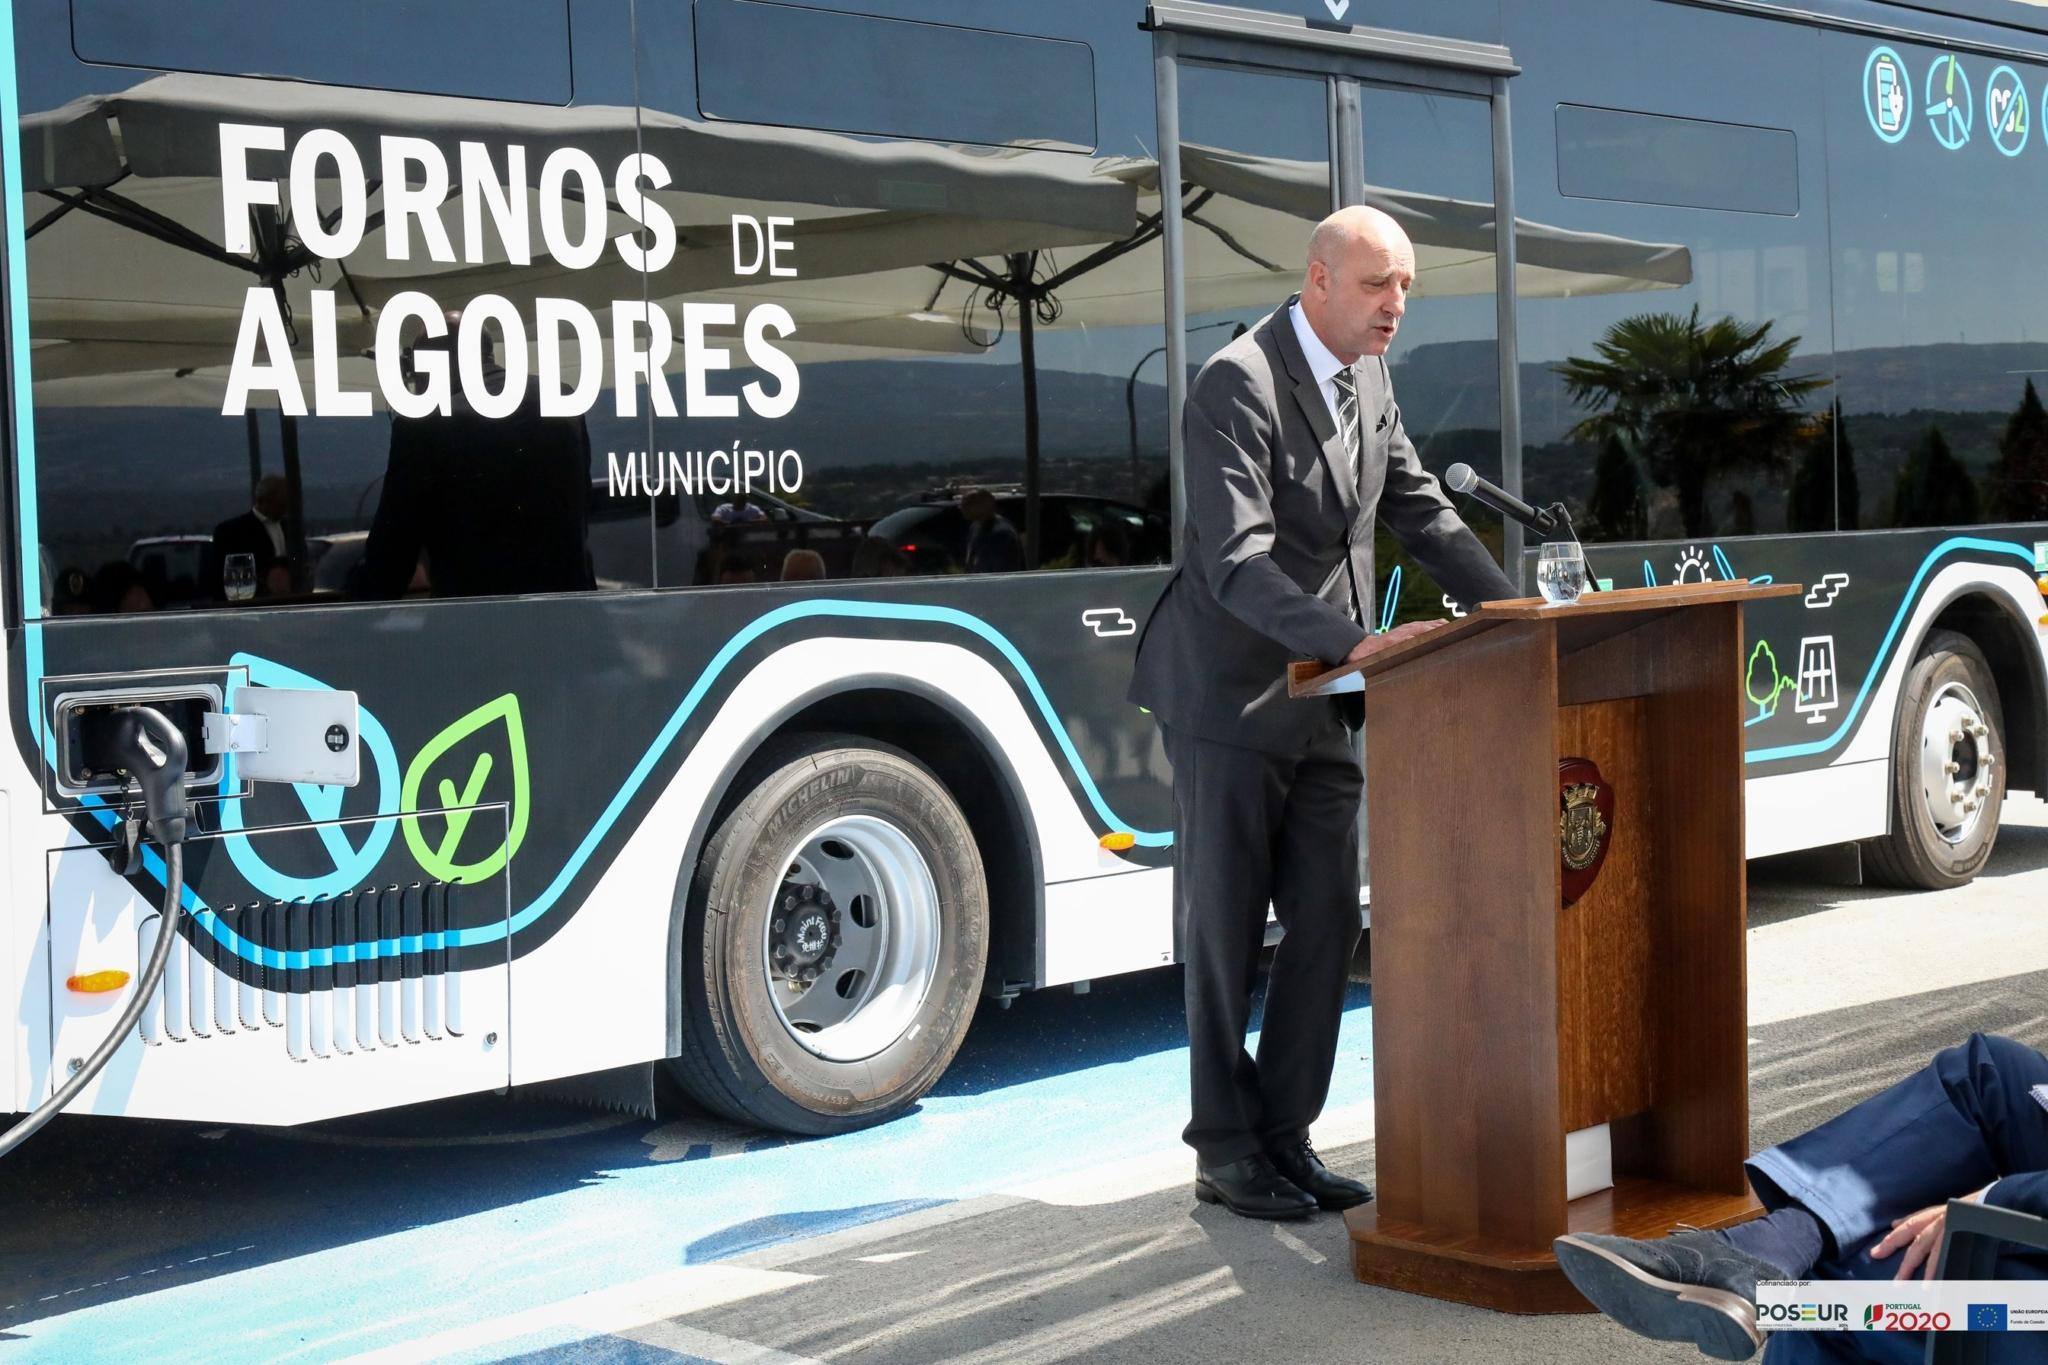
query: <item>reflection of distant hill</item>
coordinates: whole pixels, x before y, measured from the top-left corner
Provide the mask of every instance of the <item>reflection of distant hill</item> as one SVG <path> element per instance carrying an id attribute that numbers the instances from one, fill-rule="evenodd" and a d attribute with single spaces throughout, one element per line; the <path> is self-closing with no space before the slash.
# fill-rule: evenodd
<path id="1" fill-rule="evenodd" d="M 1847 414 L 1905 414 L 1916 409 L 2010 413 L 2017 405 L 2027 376 L 2048 375 L 2048 341 L 1873 348 L 1793 358 L 1789 373 L 1831 376 L 1836 382 L 1816 395 L 1817 408 L 1839 394 Z M 1494 404 L 1496 360 L 1492 341 L 1431 344 L 1395 352 L 1393 375 L 1404 417 L 1410 430 L 1428 430 L 1438 425 L 1474 426 L 1473 403 Z M 1572 405 L 1551 362 L 1525 362 L 1520 366 L 1523 439 L 1529 446 L 1556 443 L 1587 411 Z"/>
<path id="2" fill-rule="evenodd" d="M 799 408 L 780 421 L 661 422 L 654 448 L 722 448 L 731 443 L 799 449 L 811 474 L 802 498 L 830 515 L 874 515 L 933 483 L 1022 479 L 1022 384 L 1016 365 L 896 359 L 806 365 Z M 203 409 L 85 408 L 36 412 L 43 533 L 61 563 L 95 563 L 118 555 L 138 536 L 206 531 L 246 507 L 249 463 L 245 425 Z M 1793 373 L 1834 373 L 1839 383 L 1818 395 L 1823 403 L 1839 393 L 1851 423 L 1867 506 L 1888 494 L 1890 473 L 1926 425 L 1938 421 L 1959 458 L 1981 475 L 2005 415 L 2016 406 L 2027 374 L 2048 372 L 2048 341 L 1876 348 L 1794 359 Z M 1437 470 L 1459 459 L 1496 470 L 1497 368 L 1491 341 L 1396 347 L 1393 374 L 1405 421 Z M 1039 376 L 1046 488 L 1130 498 L 1124 375 L 1045 370 Z M 386 420 L 303 420 L 299 427 L 310 531 L 358 530 L 367 523 L 389 444 Z M 1586 413 L 1570 403 L 1550 362 L 1521 365 L 1523 432 L 1531 493 L 1545 500 L 1582 486 L 1581 453 L 1562 444 L 1565 432 Z M 1136 391 L 1141 454 L 1154 469 L 1166 445 L 1165 389 L 1155 360 Z M 606 451 L 642 448 L 645 424 L 597 416 L 590 425 L 599 475 Z M 260 421 L 265 468 L 279 469 L 277 418 L 267 413 Z M 753 376 L 735 371 L 718 388 L 733 392 Z"/>

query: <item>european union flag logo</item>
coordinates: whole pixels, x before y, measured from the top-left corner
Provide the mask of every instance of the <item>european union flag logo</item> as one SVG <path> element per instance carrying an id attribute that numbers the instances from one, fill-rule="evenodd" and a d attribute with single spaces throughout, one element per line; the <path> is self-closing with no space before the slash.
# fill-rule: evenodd
<path id="1" fill-rule="evenodd" d="M 1966 1317 L 1966 1330 L 1983 1332 L 2008 1330 L 2008 1309 L 2006 1304 L 1969 1304 Z"/>

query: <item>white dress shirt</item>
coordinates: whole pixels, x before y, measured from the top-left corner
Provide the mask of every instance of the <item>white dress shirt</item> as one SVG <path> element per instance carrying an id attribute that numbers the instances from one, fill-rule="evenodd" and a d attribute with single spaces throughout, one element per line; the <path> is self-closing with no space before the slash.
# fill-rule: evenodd
<path id="1" fill-rule="evenodd" d="M 1334 377 L 1348 367 L 1329 350 L 1306 318 L 1298 301 L 1290 307 L 1291 321 L 1333 422 L 1341 428 L 1338 392 Z"/>

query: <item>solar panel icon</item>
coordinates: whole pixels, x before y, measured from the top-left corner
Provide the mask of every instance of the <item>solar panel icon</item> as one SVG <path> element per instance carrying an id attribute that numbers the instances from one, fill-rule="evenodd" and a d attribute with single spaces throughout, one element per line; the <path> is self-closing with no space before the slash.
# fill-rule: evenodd
<path id="1" fill-rule="evenodd" d="M 1796 677 L 1798 686 L 1794 710 L 1805 715 L 1810 724 L 1823 724 L 1827 712 L 1839 705 L 1835 648 L 1832 636 L 1805 637 L 1800 644 Z"/>

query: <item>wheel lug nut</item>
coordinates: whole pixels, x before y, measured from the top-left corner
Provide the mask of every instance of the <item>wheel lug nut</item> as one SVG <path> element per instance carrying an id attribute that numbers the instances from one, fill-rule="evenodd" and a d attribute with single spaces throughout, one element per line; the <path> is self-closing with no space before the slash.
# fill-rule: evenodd
<path id="1" fill-rule="evenodd" d="M 1960 764 L 1953 760 L 1949 760 L 1944 766 L 1944 771 L 1951 776 L 1960 772 Z"/>
<path id="2" fill-rule="evenodd" d="M 778 918 L 773 921 L 772 928 L 774 932 L 781 933 L 785 931 L 786 923 L 784 919 Z M 1952 763 L 1951 768 L 1953 771 L 1954 766 Z"/>

